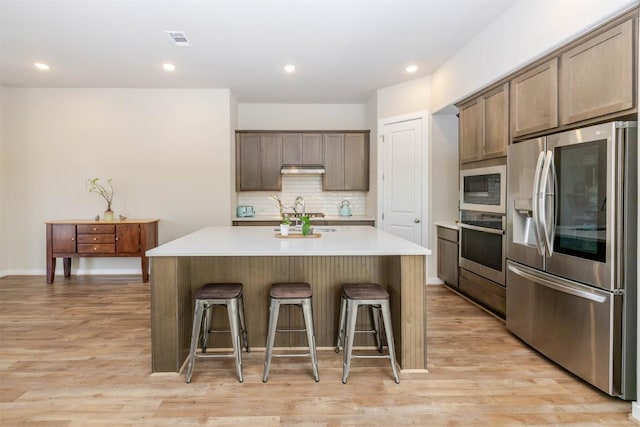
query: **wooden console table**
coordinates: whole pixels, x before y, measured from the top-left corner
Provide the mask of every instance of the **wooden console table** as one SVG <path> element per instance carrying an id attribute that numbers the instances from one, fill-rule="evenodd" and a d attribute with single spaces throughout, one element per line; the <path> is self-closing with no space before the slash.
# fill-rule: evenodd
<path id="1" fill-rule="evenodd" d="M 63 258 L 64 276 L 70 278 L 72 258 L 87 257 L 141 257 L 142 277 L 144 283 L 149 281 L 149 268 L 148 259 L 144 252 L 157 246 L 158 242 L 158 219 L 129 219 L 115 221 L 68 220 L 50 221 L 46 222 L 46 235 L 47 283 L 52 284 L 54 280 L 56 264 L 56 258 Z"/>

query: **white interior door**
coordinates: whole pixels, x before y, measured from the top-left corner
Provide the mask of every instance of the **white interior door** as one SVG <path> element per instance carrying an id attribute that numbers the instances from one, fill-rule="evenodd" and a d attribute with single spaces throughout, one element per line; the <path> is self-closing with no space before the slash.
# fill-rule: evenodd
<path id="1" fill-rule="evenodd" d="M 384 230 L 410 241 L 422 245 L 422 161 L 423 119 L 415 119 L 386 124 L 383 128 L 382 144 L 383 166 L 382 184 L 383 190 L 382 222 Z"/>

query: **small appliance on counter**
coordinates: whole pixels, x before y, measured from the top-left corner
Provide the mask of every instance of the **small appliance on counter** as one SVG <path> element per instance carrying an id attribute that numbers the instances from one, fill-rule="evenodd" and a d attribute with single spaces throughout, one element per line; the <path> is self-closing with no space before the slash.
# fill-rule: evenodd
<path id="1" fill-rule="evenodd" d="M 339 211 L 339 215 L 342 216 L 352 216 L 351 211 L 350 202 L 347 200 L 343 200 L 340 207 Z"/>
<path id="2" fill-rule="evenodd" d="M 252 217 L 255 215 L 255 211 L 253 207 L 254 206 L 237 206 L 236 211 L 236 216 L 239 217 Z"/>

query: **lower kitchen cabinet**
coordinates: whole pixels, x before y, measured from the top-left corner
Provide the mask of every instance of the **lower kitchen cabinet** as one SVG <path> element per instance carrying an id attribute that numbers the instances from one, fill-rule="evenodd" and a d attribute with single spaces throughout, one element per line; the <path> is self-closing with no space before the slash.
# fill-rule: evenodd
<path id="1" fill-rule="evenodd" d="M 437 228 L 438 244 L 438 253 L 437 257 L 438 271 L 438 277 L 444 281 L 448 286 L 458 289 L 458 231 L 450 228 L 438 226 Z"/>
<path id="2" fill-rule="evenodd" d="M 504 319 L 506 312 L 506 288 L 494 282 L 484 278 L 461 267 L 459 273 L 459 285 L 458 290 L 464 294 Z"/>

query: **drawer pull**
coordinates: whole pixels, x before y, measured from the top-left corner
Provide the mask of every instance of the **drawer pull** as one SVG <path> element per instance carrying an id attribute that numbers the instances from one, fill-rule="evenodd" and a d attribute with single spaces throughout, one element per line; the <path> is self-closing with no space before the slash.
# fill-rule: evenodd
<path id="1" fill-rule="evenodd" d="M 94 227 L 93 230 L 94 231 L 96 231 L 98 229 Z"/>
<path id="2" fill-rule="evenodd" d="M 96 241 L 98 239 L 94 237 L 93 240 Z"/>
<path id="3" fill-rule="evenodd" d="M 93 250 L 96 251 L 97 249 L 97 247 L 94 247 Z"/>
<path id="4" fill-rule="evenodd" d="M 75 241 L 75 237 L 73 237 L 72 236 L 71 241 Z"/>

